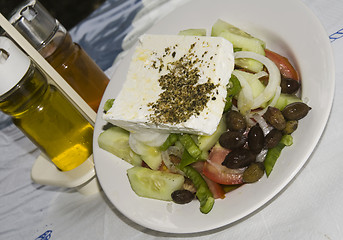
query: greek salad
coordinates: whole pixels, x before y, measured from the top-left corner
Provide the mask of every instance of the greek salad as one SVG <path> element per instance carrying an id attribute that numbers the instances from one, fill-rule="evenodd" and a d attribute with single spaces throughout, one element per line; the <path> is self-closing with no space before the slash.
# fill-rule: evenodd
<path id="1" fill-rule="evenodd" d="M 154 133 L 133 137 L 133 133 L 118 126 L 111 125 L 99 135 L 98 146 L 133 165 L 127 172 L 128 180 L 133 190 L 138 196 L 166 201 L 172 201 L 178 204 L 186 204 L 192 201 L 200 201 L 200 211 L 205 214 L 209 213 L 215 204 L 215 199 L 222 199 L 231 191 L 245 184 L 250 184 L 258 181 L 265 175 L 270 175 L 284 147 L 293 145 L 292 133 L 297 129 L 299 121 L 307 115 L 311 109 L 301 98 L 301 80 L 299 75 L 288 59 L 267 48 L 265 42 L 218 18 L 212 27 L 210 35 L 214 37 L 221 37 L 231 42 L 233 46 L 235 66 L 226 87 L 227 93 L 221 119 L 213 135 L 202 135 L 172 132 L 165 134 Z M 206 29 L 188 29 L 179 32 L 179 35 L 206 36 Z M 105 113 L 111 109 L 115 99 L 108 99 L 103 107 Z"/>

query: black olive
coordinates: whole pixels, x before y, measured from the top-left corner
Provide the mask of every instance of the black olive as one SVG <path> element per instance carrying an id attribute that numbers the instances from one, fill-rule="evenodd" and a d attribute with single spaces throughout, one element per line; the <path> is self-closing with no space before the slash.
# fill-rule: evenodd
<path id="1" fill-rule="evenodd" d="M 239 112 L 238 111 L 230 110 L 226 115 L 226 120 L 227 128 L 232 131 L 245 131 L 245 130 L 247 126 L 245 117 Z"/>
<path id="2" fill-rule="evenodd" d="M 234 149 L 228 154 L 227 155 L 222 163 L 222 165 L 227 167 L 228 168 L 235 169 L 245 167 L 249 165 L 250 163 L 254 162 L 256 158 L 254 154 L 253 154 L 248 150 L 244 148 L 237 148 L 239 149 Z"/>
<path id="3" fill-rule="evenodd" d="M 300 87 L 300 83 L 297 81 L 293 79 L 289 78 L 282 78 L 281 81 L 281 85 L 280 83 L 281 88 L 281 92 L 284 93 L 288 94 L 292 94 L 296 92 L 297 92 Z"/>
<path id="4" fill-rule="evenodd" d="M 291 120 L 286 122 L 286 127 L 282 130 L 283 134 L 290 134 L 292 133 L 297 129 L 298 125 L 298 121 L 296 120 Z"/>
<path id="5" fill-rule="evenodd" d="M 233 149 L 243 147 L 246 141 L 246 140 L 242 132 L 234 131 L 225 131 L 219 138 L 219 144 L 223 147 L 227 149 Z"/>
<path id="6" fill-rule="evenodd" d="M 287 120 L 299 120 L 305 117 L 311 109 L 308 105 L 302 102 L 293 102 L 295 103 L 288 104 L 282 111 L 282 113 Z"/>
<path id="7" fill-rule="evenodd" d="M 281 131 L 276 129 L 272 129 L 266 136 L 265 139 L 265 143 L 264 147 L 268 149 L 275 147 L 280 141 L 282 137 L 282 133 Z"/>
<path id="8" fill-rule="evenodd" d="M 191 202 L 195 197 L 195 195 L 191 192 L 188 190 L 182 189 L 184 190 L 178 190 L 174 191 L 171 195 L 173 201 L 178 204 L 185 204 Z"/>
<path id="9" fill-rule="evenodd" d="M 247 183 L 252 183 L 258 181 L 264 174 L 264 167 L 263 163 L 257 162 L 259 163 L 256 162 L 252 163 L 251 163 L 247 169 L 243 172 L 243 181 Z"/>
<path id="10" fill-rule="evenodd" d="M 257 154 L 261 152 L 261 151 L 264 146 L 264 135 L 263 131 L 259 125 L 260 124 L 256 124 L 249 130 L 248 137 L 248 144 L 249 148 L 252 153 Z"/>
<path id="11" fill-rule="evenodd" d="M 263 116 L 268 123 L 275 128 L 279 130 L 283 130 L 284 129 L 286 125 L 286 121 L 282 113 L 278 108 L 272 107 L 268 107 L 267 111 L 265 112 Z"/>

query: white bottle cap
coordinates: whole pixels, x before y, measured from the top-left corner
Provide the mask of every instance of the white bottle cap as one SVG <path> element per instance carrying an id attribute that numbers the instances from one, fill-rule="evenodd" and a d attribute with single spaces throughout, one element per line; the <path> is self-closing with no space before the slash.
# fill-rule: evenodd
<path id="1" fill-rule="evenodd" d="M 13 88 L 24 76 L 28 70 L 30 65 L 30 61 L 29 57 L 20 50 L 9 38 L 0 35 L 0 96 L 4 94 Z"/>

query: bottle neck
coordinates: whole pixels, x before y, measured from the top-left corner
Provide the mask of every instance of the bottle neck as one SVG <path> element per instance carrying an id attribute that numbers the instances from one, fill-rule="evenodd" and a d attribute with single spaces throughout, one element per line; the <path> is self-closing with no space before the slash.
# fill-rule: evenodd
<path id="1" fill-rule="evenodd" d="M 52 33 L 50 38 L 48 39 L 37 48 L 37 49 L 41 55 L 45 58 L 47 58 L 51 56 L 63 43 L 64 42 L 66 37 L 68 34 L 66 30 L 63 26 L 59 25 L 58 25 L 55 31 Z"/>

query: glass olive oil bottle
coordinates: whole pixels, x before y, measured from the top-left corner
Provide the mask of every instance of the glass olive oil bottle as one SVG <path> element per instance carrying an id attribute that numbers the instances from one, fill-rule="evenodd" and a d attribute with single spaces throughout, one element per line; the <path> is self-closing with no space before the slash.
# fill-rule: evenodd
<path id="1" fill-rule="evenodd" d="M 102 70 L 100 69 L 80 46 L 72 42 L 70 34 L 66 33 L 61 39 L 57 39 L 61 42 L 52 54 L 44 57 L 69 84 L 87 103 L 94 111 L 97 111 L 101 101 L 102 96 L 105 90 L 109 80 Z M 43 56 L 44 51 L 40 51 Z"/>
<path id="2" fill-rule="evenodd" d="M 49 84 L 46 77 L 15 44 L 5 37 L 0 37 L 0 110 L 11 116 L 14 124 L 27 135 L 28 138 L 39 147 L 42 152 L 62 171 L 68 171 L 74 169 L 85 161 L 92 153 L 92 145 L 93 127 L 83 116 L 55 86 Z"/>
<path id="3" fill-rule="evenodd" d="M 71 37 L 62 24 L 61 24 L 54 18 L 50 14 L 38 1 L 35 0 L 25 1 L 24 5 L 18 7 L 14 12 L 9 20 L 13 25 L 51 65 L 85 101 L 95 111 L 97 111 L 103 94 L 109 81 L 108 77 L 105 74 L 87 54 L 79 45 L 73 42 Z"/>

